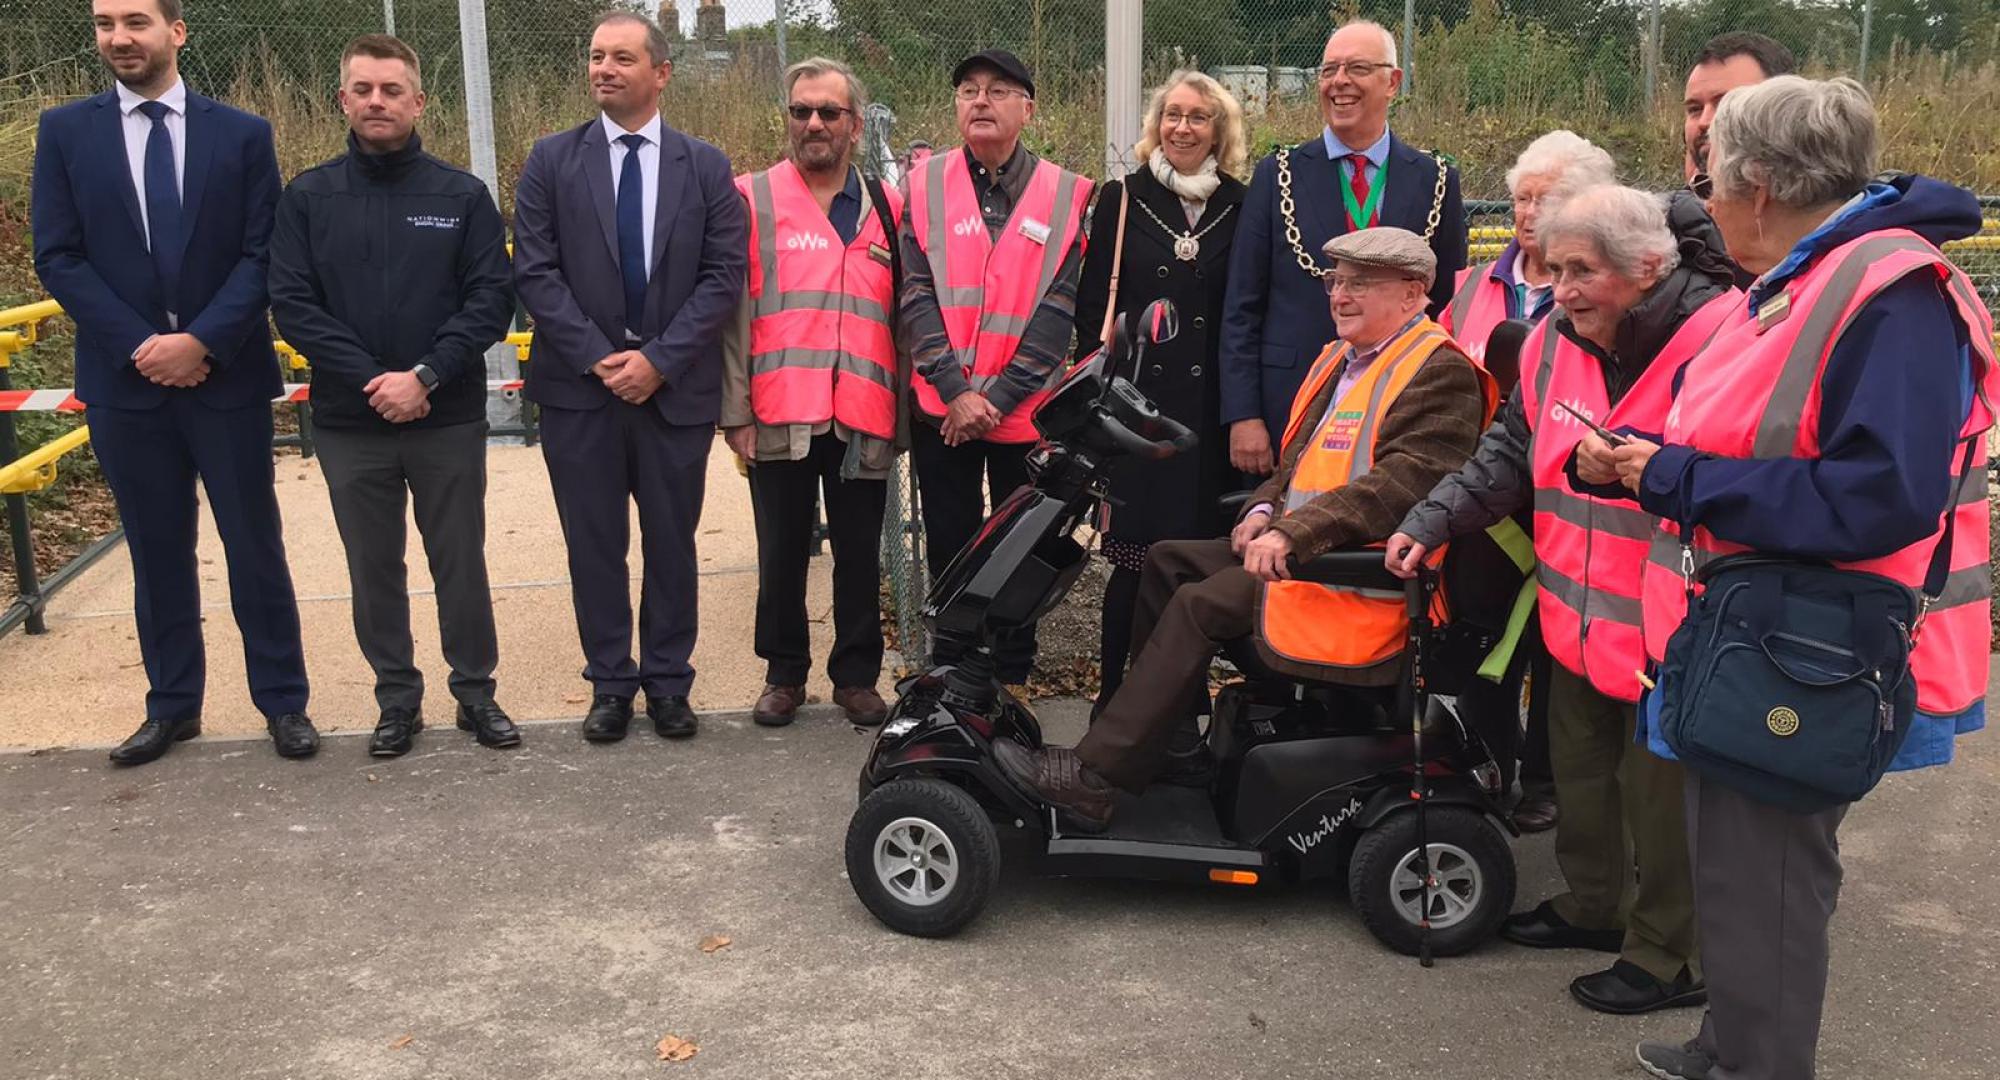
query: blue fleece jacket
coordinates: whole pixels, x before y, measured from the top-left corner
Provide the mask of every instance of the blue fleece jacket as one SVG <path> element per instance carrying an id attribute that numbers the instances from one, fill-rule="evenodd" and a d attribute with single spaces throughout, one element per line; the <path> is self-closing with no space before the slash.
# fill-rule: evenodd
<path id="1" fill-rule="evenodd" d="M 1935 278 L 1910 274 L 1866 303 L 1835 346 L 1822 373 L 1819 423 L 1821 454 L 1818 458 L 1738 459 L 1713 456 L 1678 445 L 1663 446 L 1647 465 L 1637 497 L 1644 510 L 1670 520 L 1697 523 L 1721 539 L 1769 552 L 1854 562 L 1886 555 L 1926 537 L 1954 494 L 1950 474 L 1962 449 L 1957 437 L 1970 408 L 1973 377 L 1967 332 Z M 1747 299 L 1752 313 L 1828 251 L 1863 235 L 1891 228 L 1908 228 L 1936 245 L 1977 234 L 1982 221 L 1977 199 L 1967 191 L 1929 178 L 1904 175 L 1875 184 L 1797 245 L 1788 257 L 1753 286 Z M 1921 715 L 1893 768 L 1916 768 L 1950 761 L 1953 736 L 1984 726 L 1984 702 L 1954 717 Z M 1657 751 L 1665 747 L 1655 732 L 1649 741 Z"/>

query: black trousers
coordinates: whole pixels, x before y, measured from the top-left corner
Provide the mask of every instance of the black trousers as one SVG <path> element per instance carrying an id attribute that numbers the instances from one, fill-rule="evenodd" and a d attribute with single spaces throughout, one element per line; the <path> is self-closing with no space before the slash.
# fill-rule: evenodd
<path id="1" fill-rule="evenodd" d="M 405 558 L 407 546 L 407 505 L 411 504 L 435 585 L 442 652 L 451 670 L 449 685 L 453 699 L 468 704 L 493 699 L 498 648 L 485 554 L 486 423 L 476 422 L 435 428 L 353 429 L 319 427 L 316 439 L 336 523 L 344 547 L 353 598 L 353 621 L 360 650 L 375 674 L 377 708 L 421 708 L 425 682 L 415 663 Z"/>
<path id="2" fill-rule="evenodd" d="M 875 687 L 880 675 L 884 649 L 880 620 L 880 540 L 886 505 L 886 479 L 842 479 L 839 472 L 849 445 L 830 431 L 813 439 L 806 458 L 795 461 L 758 461 L 751 466 L 749 479 L 757 537 L 759 575 L 754 637 L 756 654 L 767 663 L 767 683 L 780 686 L 803 686 L 811 664 L 806 591 L 815 506 L 822 492 L 833 561 L 833 614 L 836 633 L 826 672 L 836 688 Z"/>
<path id="3" fill-rule="evenodd" d="M 280 513 L 273 486 L 272 413 L 267 403 L 236 409 L 211 409 L 183 391 L 172 391 L 158 408 L 134 410 L 91 405 L 85 415 L 95 454 L 115 499 L 133 565 L 137 635 L 149 686 L 144 707 L 148 720 L 177 721 L 201 717 L 205 690 L 205 664 L 196 544 L 198 532 L 197 482 L 205 492 L 219 532 L 228 574 L 231 607 L 241 634 L 252 703 L 267 718 L 305 710 L 309 694 L 295 594 L 285 554 Z"/>
<path id="4" fill-rule="evenodd" d="M 1463 719 L 1486 743 L 1500 769 L 1503 791 L 1510 790 L 1518 774 L 1525 787 L 1539 786 L 1545 789 L 1553 783 L 1549 760 L 1547 728 L 1548 692 L 1548 655 L 1541 642 L 1538 619 L 1531 616 L 1502 680 L 1497 684 L 1474 676 L 1457 699 Z M 1532 672 L 1525 733 L 1521 709 L 1523 680 Z"/>
<path id="5" fill-rule="evenodd" d="M 575 612 L 586 664 L 583 674 L 597 693 L 631 698 L 642 687 L 651 699 L 687 695 L 696 674 L 689 661 L 698 631 L 696 531 L 703 500 L 708 456 L 716 435 L 713 426 L 668 424 L 652 402 L 637 406 L 615 401 L 597 410 L 575 410 L 542 406 L 542 443 L 567 551 Z M 630 507 L 637 502 L 644 570 L 638 624 L 640 653 L 635 665 L 629 571 Z"/>
<path id="6" fill-rule="evenodd" d="M 1126 666 L 1131 656 L 1133 641 L 1133 627 L 1141 577 L 1140 571 L 1115 566 L 1107 580 L 1101 608 L 1100 661 L 1100 689 L 1094 705 L 1101 710 L 1123 683 Z"/>
<path id="7" fill-rule="evenodd" d="M 936 581 L 959 551 L 974 537 L 989 512 L 982 481 L 994 504 L 1004 501 L 1013 490 L 1029 482 L 1024 461 L 1033 444 L 1007 444 L 976 440 L 954 447 L 946 445 L 938 428 L 921 419 L 911 425 L 912 457 L 920 488 L 927 565 L 931 580 Z M 997 635 L 993 645 L 996 673 L 1002 683 L 1024 683 L 1032 667 L 1036 649 L 1034 627 Z M 933 643 L 932 664 L 951 664 L 960 661 L 964 643 L 939 640 Z"/>

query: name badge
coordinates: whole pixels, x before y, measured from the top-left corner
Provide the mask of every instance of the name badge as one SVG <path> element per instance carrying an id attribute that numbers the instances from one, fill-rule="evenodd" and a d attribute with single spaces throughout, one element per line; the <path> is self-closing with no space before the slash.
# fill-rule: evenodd
<path id="1" fill-rule="evenodd" d="M 870 257 L 885 266 L 891 265 L 891 254 L 888 248 L 882 245 L 871 243 L 868 250 Z"/>
<path id="2" fill-rule="evenodd" d="M 1791 304 L 1791 295 L 1789 290 L 1767 300 L 1759 306 L 1757 313 L 1758 332 L 1760 335 L 1783 321 L 1789 316 Z"/>
<path id="3" fill-rule="evenodd" d="M 1050 235 L 1051 230 L 1048 224 L 1029 218 L 1024 218 L 1019 227 L 1021 233 L 1035 243 L 1045 245 Z"/>

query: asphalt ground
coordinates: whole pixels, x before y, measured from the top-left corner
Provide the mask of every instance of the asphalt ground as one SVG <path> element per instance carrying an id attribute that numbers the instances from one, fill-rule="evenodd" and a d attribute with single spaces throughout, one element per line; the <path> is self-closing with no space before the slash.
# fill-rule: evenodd
<path id="1" fill-rule="evenodd" d="M 987 913 L 955 940 L 924 941 L 891 934 L 864 912 L 844 878 L 841 849 L 867 739 L 822 709 L 781 732 L 713 713 L 697 740 L 669 744 L 642 730 L 617 746 L 584 745 L 569 723 L 531 725 L 518 752 L 483 751 L 453 729 L 427 731 L 410 757 L 373 763 L 357 737 L 329 737 L 316 761 L 279 761 L 263 740 L 205 737 L 140 770 L 112 770 L 99 748 L 0 754 L 0 978 L 5 981 L 0 1077 L 172 1078 L 1053 1077 L 1637 1077 L 1630 1050 L 1637 1039 L 1691 1034 L 1695 1012 L 1621 1019 L 1591 1013 L 1567 998 L 1567 980 L 1604 962 L 1601 954 L 1541 953 L 1497 942 L 1427 970 L 1376 945 L 1333 887 L 1232 888 L 1040 878 L 1017 846 Z M 1849 815 L 1841 835 L 1847 867 L 1821 1058 L 1824 1077 L 1987 1077 L 2000 1047 L 1994 941 L 2000 753 L 1991 734 L 1964 741 L 1954 767 L 1893 778 Z M 1547 835 L 1518 842 L 1523 909 L 1556 886 Z M 1044 707 L 1052 738 L 1074 738 L 1084 713 L 1073 701 Z M 661 1062 L 655 1047 L 668 1034 L 699 1046 L 692 1060 Z M 718 934 L 732 943 L 710 954 L 699 943 Z"/>

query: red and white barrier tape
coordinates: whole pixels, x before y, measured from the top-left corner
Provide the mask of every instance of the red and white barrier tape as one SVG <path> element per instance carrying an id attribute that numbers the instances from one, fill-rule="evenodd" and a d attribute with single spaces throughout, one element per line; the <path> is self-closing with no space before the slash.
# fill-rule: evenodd
<path id="1" fill-rule="evenodd" d="M 72 388 L 0 391 L 0 412 L 82 412 L 86 405 L 78 400 Z M 273 403 L 294 403 L 309 400 L 309 384 L 287 383 L 281 395 L 273 399 Z M 523 379 L 488 381 L 488 391 L 512 391 L 522 389 Z"/>

